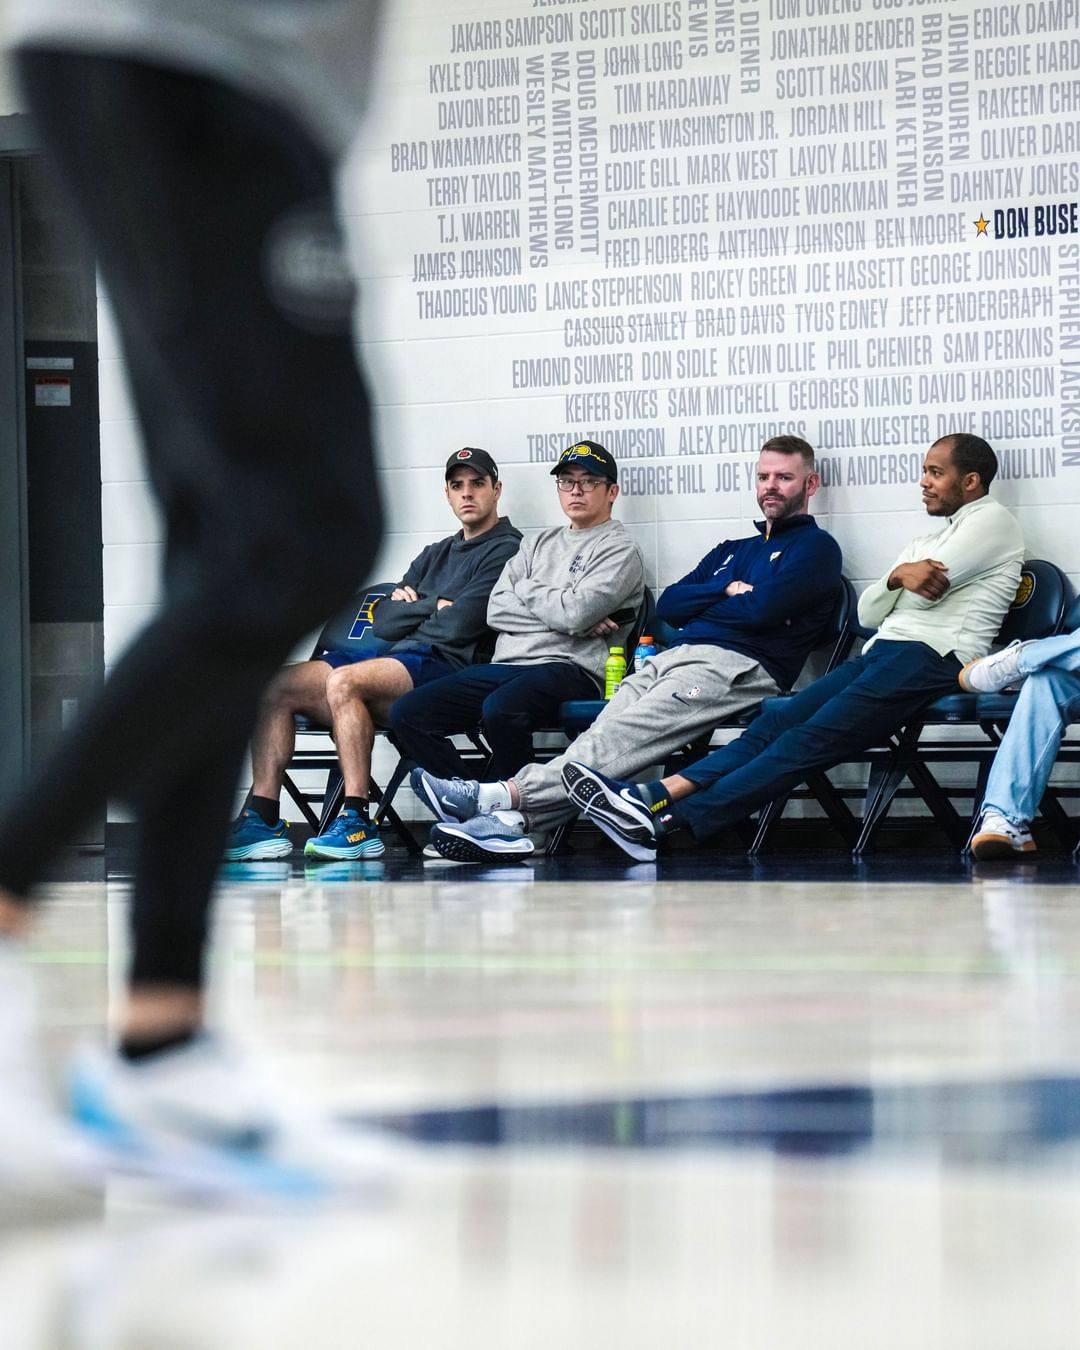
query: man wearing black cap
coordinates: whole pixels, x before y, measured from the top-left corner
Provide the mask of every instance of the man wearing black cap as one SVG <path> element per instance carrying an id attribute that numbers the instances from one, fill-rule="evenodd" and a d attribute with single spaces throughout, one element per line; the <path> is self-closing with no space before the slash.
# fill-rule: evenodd
<path id="1" fill-rule="evenodd" d="M 281 782 L 295 745 L 295 712 L 332 726 L 347 793 L 342 812 L 320 835 L 308 841 L 304 852 L 320 858 L 379 857 L 386 849 L 367 817 L 371 756 L 375 725 L 385 725 L 391 704 L 400 697 L 475 661 L 487 632 L 488 597 L 507 560 L 516 552 L 522 536 L 497 510 L 502 487 L 496 463 L 484 449 L 466 447 L 450 455 L 445 468 L 446 497 L 462 528 L 457 533 L 425 548 L 411 563 L 399 587 L 373 608 L 373 635 L 385 644 L 364 656 L 342 651 L 323 651 L 317 658 L 284 668 L 267 691 L 252 744 L 253 784 L 251 799 L 232 826 L 226 858 L 243 861 L 287 856 L 292 849 L 279 809 Z"/>
<path id="2" fill-rule="evenodd" d="M 601 444 L 582 440 L 565 449 L 553 469 L 560 507 L 570 523 L 529 536 L 507 564 L 489 599 L 488 622 L 498 635 L 491 665 L 471 667 L 405 695 L 390 712 L 390 725 L 401 747 L 426 769 L 440 777 L 453 777 L 466 771 L 448 736 L 480 727 L 493 753 L 488 777 L 506 779 L 533 758 L 532 731 L 554 724 L 559 705 L 567 699 L 595 699 L 602 685 L 609 644 L 626 640 L 644 593 L 644 565 L 639 549 L 621 523 L 611 517 L 618 490 L 616 461 Z"/>

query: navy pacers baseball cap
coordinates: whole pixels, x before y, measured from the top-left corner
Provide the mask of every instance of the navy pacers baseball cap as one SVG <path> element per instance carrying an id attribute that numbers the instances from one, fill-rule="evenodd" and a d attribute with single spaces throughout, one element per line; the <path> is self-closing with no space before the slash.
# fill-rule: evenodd
<path id="1" fill-rule="evenodd" d="M 563 450 L 550 474 L 555 475 L 570 467 L 579 466 L 607 479 L 613 483 L 617 483 L 617 465 L 610 453 L 601 444 L 584 439 Z"/>

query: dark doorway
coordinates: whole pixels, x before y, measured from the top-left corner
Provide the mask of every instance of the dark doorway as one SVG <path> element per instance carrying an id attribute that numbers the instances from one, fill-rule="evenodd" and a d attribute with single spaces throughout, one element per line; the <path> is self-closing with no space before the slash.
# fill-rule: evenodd
<path id="1" fill-rule="evenodd" d="M 0 747 L 11 777 L 24 777 L 101 685 L 104 670 L 101 499 L 97 350 L 97 302 L 94 260 L 80 239 L 46 162 L 27 145 L 13 146 L 0 144 L 0 534 L 3 538 L 0 591 L 5 659 L 0 690 Z M 79 837 L 78 844 L 101 844 L 104 838 L 103 816 Z"/>

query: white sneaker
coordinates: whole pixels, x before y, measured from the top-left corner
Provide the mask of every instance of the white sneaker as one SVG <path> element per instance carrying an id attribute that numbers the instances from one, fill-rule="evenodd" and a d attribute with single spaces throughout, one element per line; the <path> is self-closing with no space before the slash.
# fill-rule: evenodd
<path id="1" fill-rule="evenodd" d="M 35 993 L 32 979 L 19 958 L 15 944 L 0 939 L 0 1141 L 0 1193 L 38 1194 L 66 1191 L 73 1185 L 86 1185 L 98 1179 L 101 1170 L 95 1164 L 94 1151 L 64 1117 L 53 1101 L 46 1082 L 39 1042 Z"/>
<path id="2" fill-rule="evenodd" d="M 1035 854 L 1036 846 L 1027 825 L 1016 825 L 995 810 L 990 809 L 983 813 L 976 833 L 971 840 L 970 848 L 973 856 L 980 861 L 1020 857 Z"/>
<path id="3" fill-rule="evenodd" d="M 290 1101 L 286 1087 L 266 1082 L 238 1052 L 205 1035 L 184 1046 L 140 1062 L 129 1063 L 112 1054 L 88 1051 L 73 1064 L 69 1085 L 72 1114 L 107 1153 L 113 1171 L 141 1176 L 198 1193 L 293 1199 L 316 1199 L 361 1192 L 370 1197 L 387 1193 L 393 1144 L 304 1113 Z"/>
<path id="4" fill-rule="evenodd" d="M 972 693 L 988 693 L 997 692 L 1020 682 L 1026 677 L 1017 669 L 1021 653 L 1026 643 L 1017 640 L 999 650 L 964 666 L 958 677 L 961 688 Z"/>

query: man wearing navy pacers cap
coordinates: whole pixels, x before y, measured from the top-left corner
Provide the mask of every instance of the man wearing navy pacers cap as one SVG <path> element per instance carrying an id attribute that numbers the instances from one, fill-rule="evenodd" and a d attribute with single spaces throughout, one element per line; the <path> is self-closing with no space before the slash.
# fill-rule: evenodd
<path id="1" fill-rule="evenodd" d="M 636 543 L 611 512 L 619 492 L 617 462 L 600 443 L 579 440 L 562 452 L 552 471 L 566 524 L 529 536 L 507 564 L 491 594 L 487 621 L 498 636 L 491 664 L 466 668 L 405 695 L 392 708 L 389 723 L 400 744 L 430 775 L 414 774 L 414 787 L 423 795 L 432 781 L 463 775 L 467 769 L 448 737 L 480 728 L 493 753 L 488 775 L 495 780 L 509 777 L 533 758 L 533 730 L 554 724 L 560 703 L 570 699 L 595 699 L 601 691 L 609 643 L 626 640 L 644 593 L 644 563 Z"/>
<path id="2" fill-rule="evenodd" d="M 451 454 L 445 465 L 445 496 L 462 529 L 427 547 L 411 563 L 397 589 L 374 606 L 371 625 L 377 642 L 358 651 L 323 651 L 314 659 L 285 667 L 267 690 L 252 745 L 253 785 L 250 799 L 233 825 L 226 856 L 236 862 L 287 856 L 292 847 L 279 812 L 280 786 L 295 746 L 295 712 L 332 726 L 345 784 L 345 801 L 341 814 L 304 847 L 309 856 L 329 858 L 378 857 L 386 850 L 367 813 L 374 727 L 386 724 L 389 708 L 398 697 L 486 656 L 480 649 L 489 635 L 486 618 L 489 595 L 508 558 L 516 552 L 522 535 L 497 511 L 502 488 L 497 464 L 485 450 L 468 446 Z"/>

